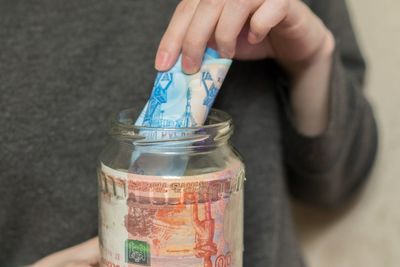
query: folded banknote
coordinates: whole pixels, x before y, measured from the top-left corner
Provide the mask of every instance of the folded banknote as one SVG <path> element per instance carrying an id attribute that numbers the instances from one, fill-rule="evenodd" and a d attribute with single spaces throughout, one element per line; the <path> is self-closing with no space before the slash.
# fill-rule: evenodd
<path id="1" fill-rule="evenodd" d="M 231 59 L 220 58 L 219 54 L 211 48 L 207 48 L 204 55 L 201 68 L 196 74 L 188 75 L 182 70 L 181 55 L 175 65 L 167 72 L 158 72 L 150 98 L 135 123 L 136 126 L 157 127 L 162 131 L 144 130 L 139 133 L 152 140 L 159 140 L 168 135 L 163 134 L 162 128 L 185 128 L 199 126 L 203 125 L 213 104 L 232 63 Z M 187 160 L 181 158 L 174 160 L 173 164 L 168 164 L 173 171 L 169 171 L 170 174 L 183 175 L 187 164 Z M 135 151 L 132 156 L 132 161 L 131 170 L 145 172 L 138 164 L 141 151 Z"/>
<path id="2" fill-rule="evenodd" d="M 180 56 L 174 67 L 168 71 L 158 73 L 154 85 L 150 98 L 134 125 L 140 126 L 144 126 L 166 128 L 174 128 L 191 127 L 203 125 L 210 109 L 225 78 L 231 64 L 233 60 L 220 58 L 218 54 L 215 50 L 208 48 L 205 53 L 200 71 L 191 75 L 185 74 L 182 69 L 181 58 Z"/>

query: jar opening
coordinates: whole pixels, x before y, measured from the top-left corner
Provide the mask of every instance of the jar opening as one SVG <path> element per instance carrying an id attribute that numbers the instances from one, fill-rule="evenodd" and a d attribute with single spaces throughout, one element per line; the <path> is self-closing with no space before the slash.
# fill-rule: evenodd
<path id="1" fill-rule="evenodd" d="M 114 138 L 126 140 L 132 142 L 136 145 L 145 146 L 151 146 L 162 145 L 163 147 L 168 146 L 178 148 L 178 147 L 197 146 L 217 146 L 229 139 L 233 132 L 233 126 L 231 116 L 225 112 L 217 109 L 211 109 L 204 125 L 184 128 L 179 128 L 136 126 L 134 124 L 138 116 L 136 109 L 127 109 L 118 113 L 115 119 L 110 133 Z"/>

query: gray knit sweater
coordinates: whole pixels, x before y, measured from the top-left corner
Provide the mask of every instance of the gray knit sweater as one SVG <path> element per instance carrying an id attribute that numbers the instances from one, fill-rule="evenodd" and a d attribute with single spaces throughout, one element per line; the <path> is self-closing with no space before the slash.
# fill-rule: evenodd
<path id="1" fill-rule="evenodd" d="M 110 115 L 122 109 L 133 107 L 141 110 L 150 94 L 155 74 L 153 62 L 158 43 L 178 0 L 82 0 L 78 1 L 56 0 L 0 0 L 0 267 L 28 264 L 48 254 L 81 242 L 97 234 L 97 188 L 96 171 L 97 157 L 106 143 Z M 334 207 L 344 202 L 365 180 L 373 161 L 377 145 L 377 133 L 372 111 L 361 90 L 364 72 L 364 63 L 357 45 L 343 0 L 315 0 L 309 4 L 333 32 L 338 43 L 333 64 L 330 88 L 330 121 L 328 129 L 318 137 L 310 138 L 299 134 L 292 125 L 291 114 L 287 99 L 288 84 L 284 74 L 273 60 L 234 63 L 215 105 L 232 115 L 236 129 L 232 143 L 242 154 L 247 167 L 247 181 L 245 193 L 245 243 L 244 266 L 298 267 L 303 265 L 294 233 L 288 202 L 288 192 L 305 201 L 321 206 Z"/>

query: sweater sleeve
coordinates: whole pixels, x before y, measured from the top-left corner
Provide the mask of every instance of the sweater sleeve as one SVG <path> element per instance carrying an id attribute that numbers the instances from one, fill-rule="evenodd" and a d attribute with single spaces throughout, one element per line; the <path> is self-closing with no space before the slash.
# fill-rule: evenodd
<path id="1" fill-rule="evenodd" d="M 329 94 L 329 121 L 328 126 L 323 133 L 318 136 L 312 137 L 305 136 L 296 130 L 287 94 L 290 86 L 285 78 L 281 78 L 279 94 L 283 104 L 283 134 L 284 158 L 289 180 L 289 189 L 294 196 L 317 206 L 335 207 L 341 204 L 353 194 L 365 181 L 373 164 L 377 150 L 377 128 L 372 109 L 364 95 L 362 89 L 365 71 L 365 63 L 359 49 L 344 0 L 320 0 L 310 5 L 313 10 L 333 33 L 336 40 L 336 47 L 333 57 L 331 72 Z"/>

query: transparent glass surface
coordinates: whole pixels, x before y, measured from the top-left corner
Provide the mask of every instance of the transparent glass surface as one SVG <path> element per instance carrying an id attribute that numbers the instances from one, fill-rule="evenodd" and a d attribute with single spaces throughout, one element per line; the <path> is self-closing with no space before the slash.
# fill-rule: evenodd
<path id="1" fill-rule="evenodd" d="M 100 156 L 99 172 L 99 236 L 101 252 L 101 266 L 119 266 L 188 267 L 209 266 L 242 267 L 243 247 L 243 201 L 244 165 L 238 153 L 229 142 L 233 129 L 232 121 L 228 113 L 212 109 L 204 126 L 188 128 L 155 128 L 133 126 L 138 115 L 134 109 L 121 111 L 113 122 L 110 132 L 110 141 Z"/>
<path id="2" fill-rule="evenodd" d="M 204 126 L 188 128 L 162 128 L 142 127 L 133 125 L 138 115 L 134 109 L 121 111 L 113 123 L 110 133 L 112 138 L 104 150 L 100 157 L 100 161 L 111 168 L 132 173 L 147 175 L 174 176 L 180 176 L 195 175 L 219 171 L 236 164 L 241 164 L 242 160 L 239 154 L 229 143 L 229 139 L 233 132 L 232 120 L 228 114 L 222 111 L 212 109 Z M 181 167 L 180 170 L 176 170 L 176 166 Z M 136 152 L 136 157 L 131 156 Z"/>

